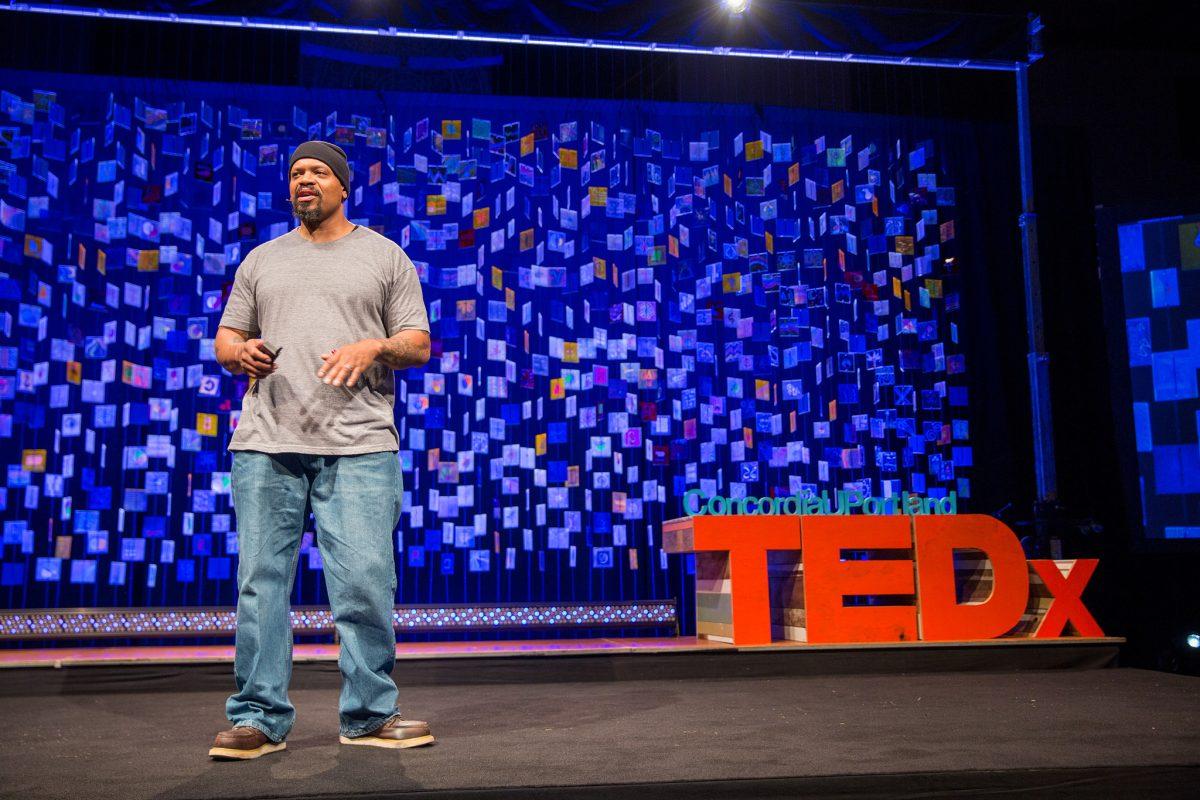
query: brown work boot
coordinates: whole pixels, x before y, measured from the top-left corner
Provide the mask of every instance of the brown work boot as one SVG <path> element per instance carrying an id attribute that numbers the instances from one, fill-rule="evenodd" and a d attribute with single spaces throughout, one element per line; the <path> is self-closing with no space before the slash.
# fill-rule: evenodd
<path id="1" fill-rule="evenodd" d="M 217 760 L 241 760 L 252 759 L 287 748 L 285 742 L 274 742 L 261 731 L 251 726 L 240 726 L 218 733 L 208 755 Z"/>
<path id="2" fill-rule="evenodd" d="M 431 733 L 427 722 L 423 721 L 394 718 L 379 728 L 363 736 L 351 738 L 343 735 L 340 739 L 341 744 L 362 745 L 390 748 L 407 748 L 430 744 L 435 741 Z"/>

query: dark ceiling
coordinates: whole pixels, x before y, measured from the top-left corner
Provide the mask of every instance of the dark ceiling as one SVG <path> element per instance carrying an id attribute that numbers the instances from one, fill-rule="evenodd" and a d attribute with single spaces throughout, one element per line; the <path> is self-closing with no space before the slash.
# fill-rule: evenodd
<path id="1" fill-rule="evenodd" d="M 361 25 L 375 25 L 587 36 L 612 35 L 635 40 L 680 41 L 697 44 L 800 47 L 806 32 L 818 36 L 839 35 L 862 46 L 882 44 L 867 29 L 886 30 L 891 45 L 920 43 L 918 32 L 940 26 L 956 44 L 980 46 L 979 56 L 1012 43 L 1014 30 L 1019 38 L 1022 20 L 1031 11 L 1040 15 L 1046 27 L 1047 46 L 1061 51 L 1078 49 L 1196 53 L 1200 2 L 1130 2 L 1126 0 L 1042 0 L 1035 2 L 921 0 L 875 3 L 822 0 L 754 0 L 746 21 L 731 24 L 716 0 L 485 0 L 448 3 L 417 3 L 380 0 L 275 0 L 271 2 L 231 2 L 227 0 L 158 0 L 151 2 L 112 0 L 99 3 L 70 2 L 66 5 L 232 16 L 273 17 Z"/>

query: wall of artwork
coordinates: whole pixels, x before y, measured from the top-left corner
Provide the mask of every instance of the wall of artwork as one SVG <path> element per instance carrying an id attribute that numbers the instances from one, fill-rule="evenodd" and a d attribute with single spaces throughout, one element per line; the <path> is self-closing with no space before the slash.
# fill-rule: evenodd
<path id="1" fill-rule="evenodd" d="M 689 563 L 662 552 L 661 521 L 679 516 L 687 489 L 736 497 L 854 488 L 873 494 L 958 495 L 960 509 L 972 505 L 969 373 L 962 338 L 963 276 L 973 268 L 957 227 L 963 196 L 953 127 L 926 128 L 919 120 L 806 112 L 802 109 L 291 90 L 248 86 L 0 73 L 0 441 L 5 463 L 0 597 L 9 607 L 232 605 L 236 598 L 237 523 L 230 504 L 227 443 L 247 384 L 215 363 L 211 342 L 236 269 L 251 248 L 291 227 L 284 174 L 290 148 L 310 137 L 334 140 L 349 152 L 354 170 L 348 216 L 396 240 L 418 266 L 430 314 L 434 352 L 428 367 L 398 375 L 396 414 L 408 495 L 396 545 L 400 603 L 690 597 Z M 295 600 L 314 604 L 325 600 L 311 526 L 304 540 Z"/>

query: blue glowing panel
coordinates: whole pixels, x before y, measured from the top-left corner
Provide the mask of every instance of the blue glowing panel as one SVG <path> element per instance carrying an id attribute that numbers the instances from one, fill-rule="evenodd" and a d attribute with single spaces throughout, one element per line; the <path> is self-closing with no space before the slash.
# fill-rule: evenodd
<path id="1" fill-rule="evenodd" d="M 1150 538 L 1196 538 L 1200 525 L 1200 397 L 1197 380 L 1200 369 L 1200 219 L 1178 217 L 1140 222 L 1120 226 L 1118 232 L 1132 405 L 1130 421 L 1139 474 L 1140 501 L 1145 535 Z"/>
<path id="2" fill-rule="evenodd" d="M 1155 309 L 1173 306 L 1178 306 L 1180 302 L 1178 280 L 1178 271 L 1173 268 L 1165 269 L 1151 270 L 1149 274 L 1150 278 L 1152 305 Z"/>

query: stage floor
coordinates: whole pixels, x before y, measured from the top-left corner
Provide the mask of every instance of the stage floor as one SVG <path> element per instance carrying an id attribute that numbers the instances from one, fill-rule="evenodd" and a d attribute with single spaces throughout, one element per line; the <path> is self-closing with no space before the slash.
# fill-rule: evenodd
<path id="1" fill-rule="evenodd" d="M 1085 650 L 1112 652 L 1126 640 L 1120 637 L 1045 639 L 1014 638 L 964 642 L 899 642 L 895 643 L 818 645 L 780 640 L 768 645 L 739 646 L 691 636 L 642 637 L 426 642 L 404 642 L 396 644 L 398 661 L 551 656 L 589 656 L 756 653 L 761 654 L 777 653 L 814 654 L 880 652 L 946 653 L 956 651 L 1006 652 L 1077 653 Z M 96 647 L 36 647 L 0 650 L 0 668 L 142 665 L 210 664 L 233 663 L 235 650 L 232 644 Z M 337 662 L 339 651 L 337 644 L 295 644 L 293 662 Z"/>
<path id="2" fill-rule="evenodd" d="M 297 664 L 290 695 L 299 712 L 285 752 L 247 763 L 215 763 L 205 756 L 212 734 L 226 726 L 222 708 L 233 682 L 224 665 L 9 670 L 0 678 L 0 713 L 9 725 L 0 743 L 0 796 L 18 798 L 122 798 L 541 797 L 545 798 L 875 796 L 920 793 L 953 794 L 1004 791 L 1044 797 L 1193 796 L 1200 771 L 1200 679 L 1129 669 L 816 675 L 556 681 L 490 679 L 485 668 L 470 681 L 408 684 L 404 664 L 396 666 L 404 714 L 430 721 L 439 742 L 430 747 L 393 751 L 338 745 L 336 707 L 340 676 L 331 662 Z"/>

